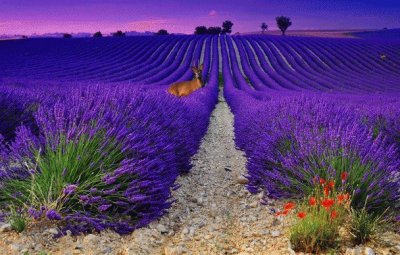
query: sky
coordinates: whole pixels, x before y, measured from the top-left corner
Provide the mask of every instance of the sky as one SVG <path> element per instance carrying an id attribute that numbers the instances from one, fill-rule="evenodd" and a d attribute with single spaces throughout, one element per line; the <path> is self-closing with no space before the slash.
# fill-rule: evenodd
<path id="1" fill-rule="evenodd" d="M 224 20 L 230 20 L 234 23 L 233 32 L 251 32 L 258 31 L 261 23 L 266 22 L 271 30 L 276 30 L 275 17 L 283 15 L 291 18 L 293 23 L 291 29 L 295 30 L 318 29 L 363 29 L 400 28 L 400 0 L 257 0 L 166 0 L 162 1 L 148 0 L 0 0 L 0 34 L 38 34 L 60 32 L 64 33 L 93 32 L 100 31 L 104 33 L 114 32 L 118 30 L 144 32 L 165 29 L 173 33 L 193 33 L 195 27 L 200 25 L 211 26 L 220 26 Z"/>

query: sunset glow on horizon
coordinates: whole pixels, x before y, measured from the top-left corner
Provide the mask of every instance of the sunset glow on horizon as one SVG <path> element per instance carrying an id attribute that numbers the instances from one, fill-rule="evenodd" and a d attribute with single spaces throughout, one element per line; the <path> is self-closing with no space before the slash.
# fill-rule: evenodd
<path id="1" fill-rule="evenodd" d="M 385 27 L 393 28 L 400 27 L 400 21 L 398 17 L 400 10 L 400 4 L 396 1 L 389 0 L 381 1 L 347 1 L 343 0 L 335 1 L 322 0 L 318 1 L 302 1 L 290 0 L 286 1 L 222 0 L 218 1 L 204 0 L 199 2 L 193 1 L 179 1 L 175 0 L 159 1 L 97 0 L 80 1 L 76 0 L 61 0 L 57 1 L 45 0 L 0 0 L 0 34 L 37 34 L 61 32 L 75 33 L 84 32 L 92 33 L 98 31 L 105 33 L 111 33 L 117 30 L 142 32 L 149 31 L 154 32 L 160 29 L 166 29 L 172 33 L 193 33 L 195 27 L 200 25 L 211 26 L 220 26 L 224 20 L 230 20 L 234 23 L 233 32 L 249 32 L 258 31 L 261 23 L 266 22 L 271 30 L 276 30 L 275 16 L 284 15 L 291 17 L 293 21 L 292 29 L 379 29 Z"/>

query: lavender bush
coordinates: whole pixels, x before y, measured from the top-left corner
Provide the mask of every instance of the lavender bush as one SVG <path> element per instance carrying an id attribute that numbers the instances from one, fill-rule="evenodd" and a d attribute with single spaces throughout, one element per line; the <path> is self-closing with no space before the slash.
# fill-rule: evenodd
<path id="1" fill-rule="evenodd" d="M 15 78 L 13 71 L 9 69 L 8 78 L 1 81 L 0 93 L 1 103 L 5 106 L 0 125 L 0 204 L 5 205 L 11 202 L 34 218 L 60 221 L 64 232 L 69 229 L 75 234 L 102 230 L 109 228 L 123 234 L 130 233 L 134 229 L 145 225 L 164 214 L 173 200 L 170 192 L 178 175 L 190 170 L 190 159 L 196 152 L 207 128 L 210 114 L 217 100 L 218 74 L 218 41 L 212 37 L 200 38 L 198 45 L 193 43 L 189 51 L 183 47 L 178 56 L 185 62 L 172 77 L 153 68 L 164 68 L 153 64 L 152 71 L 140 79 L 139 70 L 135 78 L 143 84 L 146 78 L 159 85 L 132 85 L 125 83 L 109 84 L 105 82 L 95 86 L 90 82 L 60 82 L 56 80 L 68 80 L 73 74 L 83 80 L 94 76 L 94 70 L 109 69 L 106 64 L 94 64 L 71 67 L 66 66 L 63 70 L 53 70 L 53 80 L 26 80 Z M 199 59 L 202 47 L 205 40 L 204 65 L 204 75 L 208 81 L 204 88 L 183 99 L 178 99 L 168 94 L 162 80 L 188 79 L 189 66 L 194 59 Z M 166 42 L 170 48 L 183 39 L 188 46 L 190 37 L 179 37 Z M 25 69 L 37 77 L 48 78 L 49 70 L 44 72 Z M 43 45 L 47 40 L 32 41 L 32 50 L 41 55 L 35 45 Z M 162 43 L 153 41 L 147 48 L 161 47 Z M 111 78 L 122 69 L 104 72 Z M 162 58 L 169 54 L 155 55 L 155 60 L 162 63 Z M 176 67 L 180 61 L 171 57 Z M 145 62 L 135 61 L 144 68 Z M 134 41 L 130 43 L 143 43 Z"/>
<path id="2" fill-rule="evenodd" d="M 147 224 L 164 213 L 172 201 L 170 191 L 177 176 L 190 168 L 189 159 L 196 151 L 201 138 L 205 133 L 209 115 L 216 101 L 216 86 L 210 83 L 209 87 L 184 101 L 179 100 L 159 90 L 141 92 L 128 86 L 101 86 L 92 86 L 74 87 L 68 90 L 58 99 L 39 107 L 33 116 L 39 134 L 35 134 L 29 126 L 23 125 L 15 129 L 15 139 L 8 143 L 2 137 L 1 150 L 0 201 L 4 204 L 12 202 L 27 210 L 34 218 L 45 217 L 51 220 L 64 220 L 67 224 L 64 230 L 70 229 L 75 233 L 111 228 L 120 233 L 129 233 L 134 229 Z"/>
<path id="3" fill-rule="evenodd" d="M 286 38 L 282 40 L 273 38 L 258 38 L 254 37 L 235 38 L 238 47 L 250 47 L 246 54 L 239 49 L 240 56 L 245 75 L 249 78 L 250 86 L 260 80 L 256 75 L 264 79 L 259 73 L 252 74 L 246 66 L 253 52 L 263 68 L 269 68 L 266 74 L 289 90 L 279 91 L 279 89 L 262 92 L 255 85 L 253 90 L 244 87 L 237 62 L 227 55 L 230 43 L 222 43 L 223 74 L 225 83 L 224 94 L 235 116 L 235 141 L 237 146 L 245 151 L 248 161 L 249 190 L 253 192 L 263 191 L 265 195 L 276 198 L 289 197 L 301 197 L 309 193 L 315 176 L 323 178 L 334 175 L 337 188 L 341 182 L 341 172 L 350 173 L 346 182 L 346 192 L 355 192 L 353 198 L 353 207 L 362 208 L 367 197 L 370 211 L 378 214 L 388 208 L 398 211 L 400 204 L 400 170 L 398 138 L 398 100 L 396 96 L 385 93 L 380 95 L 364 93 L 374 89 L 383 91 L 372 76 L 366 79 L 365 86 L 357 88 L 357 93 L 335 93 L 316 87 L 325 84 L 333 78 L 330 73 L 326 73 L 328 78 L 320 82 L 321 73 L 313 75 L 313 71 L 306 71 L 311 64 L 322 72 L 328 71 L 321 61 L 334 67 L 330 59 L 316 59 L 330 55 L 330 51 L 342 43 L 344 48 L 353 43 L 337 40 L 337 45 L 331 45 L 329 49 L 314 47 L 322 41 L 333 44 L 334 40 Z M 390 73 L 391 79 L 398 80 L 398 76 L 388 64 L 386 69 L 371 60 L 368 66 L 376 66 L 381 73 Z M 335 82 L 343 78 L 355 84 L 362 82 L 348 75 L 341 77 L 339 72 Z M 279 79 L 293 79 L 291 83 L 292 88 L 275 78 L 275 71 L 282 74 Z M 306 81 L 310 76 L 318 83 L 305 83 L 315 87 L 301 88 L 302 81 Z M 326 51 L 315 56 L 309 49 L 313 44 L 312 51 Z M 388 44 L 375 42 L 377 47 L 389 47 Z M 302 52 L 301 59 L 297 54 L 288 55 L 290 51 Z M 369 48 L 367 43 L 358 43 L 360 48 Z M 366 67 L 351 67 L 358 73 Z M 342 87 L 335 85 L 334 90 L 343 91 Z M 309 53 L 315 60 L 307 60 Z M 349 51 L 349 56 L 360 58 Z M 260 49 L 264 51 L 266 58 L 262 56 Z M 296 87 L 304 91 L 296 93 Z M 341 73 L 345 67 L 336 70 Z M 296 72 L 292 72 L 291 68 L 297 68 Z M 232 39 L 223 37 L 223 41 Z M 395 91 L 398 87 L 389 88 Z M 308 48 L 303 47 L 309 43 Z"/>
<path id="4" fill-rule="evenodd" d="M 353 115 L 349 110 L 326 100 L 311 98 L 285 98 L 273 100 L 263 106 L 268 110 L 259 117 L 266 124 L 260 132 L 260 142 L 250 150 L 252 154 L 248 163 L 249 174 L 251 181 L 249 185 L 250 190 L 255 191 L 260 187 L 265 190 L 270 197 L 285 197 L 308 193 L 314 176 L 319 176 L 326 179 L 330 176 L 336 176 L 336 185 L 341 184 L 340 176 L 341 172 L 347 172 L 349 176 L 346 185 L 348 192 L 356 191 L 353 197 L 353 206 L 360 209 L 368 195 L 369 208 L 381 212 L 388 207 L 395 209 L 399 207 L 399 172 L 400 162 L 395 145 L 388 145 L 382 133 L 375 137 L 372 131 L 358 123 L 358 117 Z M 244 119 L 240 121 L 248 121 Z"/>

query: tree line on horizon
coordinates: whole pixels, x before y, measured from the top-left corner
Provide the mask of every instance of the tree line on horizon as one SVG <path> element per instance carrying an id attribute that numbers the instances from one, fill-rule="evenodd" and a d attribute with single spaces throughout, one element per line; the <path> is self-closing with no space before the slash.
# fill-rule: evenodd
<path id="1" fill-rule="evenodd" d="M 194 34 L 198 35 L 209 34 L 229 34 L 232 32 L 233 22 L 229 20 L 225 20 L 222 25 L 222 27 L 214 26 L 213 28 L 212 26 L 207 28 L 206 26 L 199 26 L 195 28 Z"/>
<path id="2" fill-rule="evenodd" d="M 230 20 L 226 20 L 225 22 L 224 20 L 222 27 L 213 27 L 199 26 L 195 28 L 195 30 L 194 34 L 198 35 L 207 34 L 230 34 L 232 31 L 233 24 Z M 276 19 L 277 25 L 280 30 L 281 30 L 283 36 L 286 34 L 286 30 L 292 25 L 291 19 L 290 17 L 282 16 L 277 16 Z M 262 22 L 261 27 L 262 34 L 264 34 L 267 29 L 268 31 L 268 25 L 264 22 Z"/>
<path id="3" fill-rule="evenodd" d="M 194 33 L 196 35 L 202 35 L 209 34 L 213 35 L 222 34 L 232 34 L 232 28 L 234 24 L 231 20 L 225 20 L 221 27 L 217 26 L 212 26 L 208 27 L 204 26 L 196 26 Z M 275 19 L 278 27 L 281 31 L 284 36 L 287 30 L 292 24 L 290 17 L 283 16 L 279 16 Z M 117 32 L 110 34 L 114 37 L 125 37 L 127 34 L 119 30 Z M 154 33 L 156 35 L 170 35 L 166 29 L 160 29 L 158 32 Z M 268 31 L 268 25 L 263 21 L 261 25 L 261 31 L 263 35 L 267 29 Z M 103 34 L 99 31 L 93 34 L 93 38 L 98 38 L 103 37 Z M 72 38 L 72 34 L 65 33 L 62 38 Z"/>

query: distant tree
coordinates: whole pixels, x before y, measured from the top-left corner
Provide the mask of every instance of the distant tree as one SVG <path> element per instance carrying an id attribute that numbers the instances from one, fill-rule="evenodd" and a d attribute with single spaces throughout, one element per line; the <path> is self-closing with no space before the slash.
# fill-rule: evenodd
<path id="1" fill-rule="evenodd" d="M 276 17 L 276 20 L 278 28 L 282 31 L 282 35 L 285 35 L 286 30 L 292 25 L 291 19 L 288 17 L 282 16 L 278 16 L 280 17 Z"/>
<path id="2" fill-rule="evenodd" d="M 24 35 L 23 34 L 22 39 L 28 39 L 28 36 Z"/>
<path id="3" fill-rule="evenodd" d="M 234 24 L 229 20 L 227 20 L 223 22 L 222 27 L 222 33 L 225 34 L 230 34 L 232 31 L 232 27 Z"/>
<path id="4" fill-rule="evenodd" d="M 160 29 L 157 33 L 154 34 L 158 35 L 169 35 L 168 31 L 164 29 Z"/>
<path id="5" fill-rule="evenodd" d="M 268 31 L 268 25 L 264 22 L 261 24 L 262 34 L 264 34 L 267 29 Z"/>
<path id="6" fill-rule="evenodd" d="M 99 31 L 95 33 L 94 32 L 93 37 L 98 38 L 103 37 L 102 33 Z"/>
<path id="7" fill-rule="evenodd" d="M 121 32 L 123 31 L 118 30 L 117 32 L 113 33 L 113 36 L 116 37 L 125 37 L 125 33 Z"/>
<path id="8" fill-rule="evenodd" d="M 207 34 L 212 34 L 214 35 L 221 34 L 222 30 L 222 28 L 220 27 L 209 27 L 207 30 Z"/>
<path id="9" fill-rule="evenodd" d="M 63 33 L 63 38 L 72 38 L 72 35 L 67 33 L 65 33 L 64 35 Z"/>
<path id="10" fill-rule="evenodd" d="M 199 26 L 195 28 L 195 30 L 194 34 L 199 35 L 207 34 L 208 30 L 207 32 L 207 27 L 203 26 Z"/>

